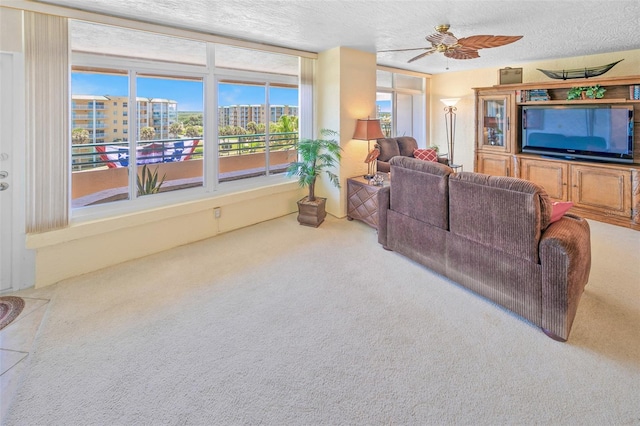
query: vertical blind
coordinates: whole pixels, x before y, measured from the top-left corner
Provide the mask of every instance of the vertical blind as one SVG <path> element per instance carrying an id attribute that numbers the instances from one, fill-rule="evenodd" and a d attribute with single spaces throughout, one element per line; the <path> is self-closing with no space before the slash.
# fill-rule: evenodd
<path id="1" fill-rule="evenodd" d="M 26 231 L 30 233 L 47 231 L 67 226 L 69 221 L 69 161 L 70 153 L 69 130 L 69 69 L 68 26 L 66 18 L 24 11 L 26 108 L 26 215 Z"/>

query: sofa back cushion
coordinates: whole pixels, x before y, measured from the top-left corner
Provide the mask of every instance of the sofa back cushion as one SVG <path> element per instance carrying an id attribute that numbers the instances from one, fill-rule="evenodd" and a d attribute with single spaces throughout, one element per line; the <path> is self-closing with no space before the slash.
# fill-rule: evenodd
<path id="1" fill-rule="evenodd" d="M 396 138 L 385 138 L 383 139 L 378 139 L 376 144 L 379 149 L 380 153 L 377 160 L 387 162 L 392 158 L 396 156 L 400 155 L 400 152 Z"/>
<path id="2" fill-rule="evenodd" d="M 500 251 L 512 254 L 538 264 L 538 247 L 542 231 L 549 225 L 552 211 L 552 202 L 542 187 L 529 181 L 508 177 L 500 177 L 468 172 L 461 172 L 450 177 L 449 182 L 449 224 L 451 232 L 483 245 L 492 247 Z"/>
<path id="3" fill-rule="evenodd" d="M 452 169 L 443 164 L 435 162 L 427 162 L 413 158 L 402 156 L 397 156 L 390 160 L 391 169 L 390 200 L 391 210 L 443 229 L 448 229 L 449 216 L 448 185 L 449 176 L 453 173 Z"/>
<path id="4" fill-rule="evenodd" d="M 400 155 L 408 157 L 413 157 L 414 150 L 418 148 L 417 141 L 413 137 L 405 136 L 403 137 L 398 137 L 396 138 L 399 149 Z"/>

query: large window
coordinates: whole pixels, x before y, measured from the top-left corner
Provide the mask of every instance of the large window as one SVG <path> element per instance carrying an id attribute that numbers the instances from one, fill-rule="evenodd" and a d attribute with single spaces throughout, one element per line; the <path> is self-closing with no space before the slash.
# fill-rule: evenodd
<path id="1" fill-rule="evenodd" d="M 72 72 L 72 200 L 73 207 L 84 207 L 116 201 L 129 200 L 139 197 L 203 185 L 203 90 L 204 86 L 202 78 L 140 74 L 135 70 L 91 70 L 75 65 Z M 131 113 L 135 120 L 110 120 L 112 116 L 129 117 L 129 91 L 133 86 L 136 94 Z M 135 171 L 135 185 L 130 180 L 130 170 Z M 129 140 L 130 134 L 137 136 Z"/>
<path id="2" fill-rule="evenodd" d="M 72 157 L 72 205 L 76 211 L 108 208 L 116 202 L 121 206 L 153 199 L 168 203 L 183 199 L 181 194 L 191 197 L 202 196 L 222 188 L 225 182 L 247 179 L 248 185 L 261 185 L 254 179 L 283 173 L 287 166 L 296 156 L 299 108 L 298 97 L 299 57 L 190 40 L 71 20 L 70 28 L 72 52 L 72 134 L 70 138 Z"/>
<path id="3" fill-rule="evenodd" d="M 426 141 L 426 112 L 425 79 L 422 77 L 378 69 L 377 74 L 377 118 L 380 118 L 383 131 L 388 137 L 405 136 L 414 136 L 419 142 Z"/>
<path id="4" fill-rule="evenodd" d="M 272 86 L 269 82 L 228 82 L 223 80 L 218 84 L 219 104 L 218 108 L 219 168 L 219 181 L 223 182 L 245 177 L 268 175 L 284 172 L 291 161 L 295 160 L 298 135 L 298 92 L 297 87 Z"/>
<path id="5" fill-rule="evenodd" d="M 283 173 L 290 162 L 295 160 L 297 153 L 299 105 L 298 76 L 298 58 L 290 56 L 224 46 L 217 46 L 215 55 L 216 71 L 218 78 L 218 137 L 219 181 L 223 183 L 241 178 L 264 176 Z"/>
<path id="6" fill-rule="evenodd" d="M 124 135 L 124 125 L 118 125 L 118 120 L 112 120 L 111 117 L 120 116 L 122 111 L 122 101 L 129 99 L 129 80 L 128 71 L 112 69 L 92 70 L 74 67 L 71 80 L 72 103 L 71 110 L 72 199 L 72 206 L 77 207 L 117 200 L 129 199 L 128 178 L 126 164 L 130 156 L 128 139 Z M 110 167 L 122 167 L 121 172 L 109 172 Z M 111 161 L 107 161 L 106 157 L 111 157 Z"/>

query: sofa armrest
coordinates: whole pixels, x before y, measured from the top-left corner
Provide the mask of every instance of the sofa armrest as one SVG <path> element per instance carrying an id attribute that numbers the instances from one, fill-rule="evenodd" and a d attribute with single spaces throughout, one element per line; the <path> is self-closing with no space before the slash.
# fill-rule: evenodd
<path id="1" fill-rule="evenodd" d="M 390 172 L 390 163 L 385 161 L 377 160 L 376 168 L 378 172 L 381 172 L 386 173 Z"/>
<path id="2" fill-rule="evenodd" d="M 387 248 L 387 214 L 390 207 L 390 186 L 381 188 L 377 193 L 378 209 L 378 241 L 383 247 Z"/>
<path id="3" fill-rule="evenodd" d="M 449 165 L 448 155 L 446 154 L 444 155 L 439 155 L 438 158 L 438 162 L 447 165 Z"/>
<path id="4" fill-rule="evenodd" d="M 567 214 L 561 219 L 549 225 L 542 235 L 540 243 L 540 261 L 542 268 L 542 329 L 551 337 L 563 341 L 567 340 L 576 313 L 579 301 L 589 277 L 591 265 L 591 254 L 590 229 L 586 220 L 575 215 Z"/>

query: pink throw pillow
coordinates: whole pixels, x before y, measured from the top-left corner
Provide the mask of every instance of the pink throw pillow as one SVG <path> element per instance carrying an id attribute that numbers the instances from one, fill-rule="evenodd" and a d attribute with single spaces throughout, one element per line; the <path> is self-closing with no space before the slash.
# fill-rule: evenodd
<path id="1" fill-rule="evenodd" d="M 550 223 L 557 221 L 562 218 L 565 213 L 573 206 L 573 202 L 552 202 L 552 213 Z"/>
<path id="2" fill-rule="evenodd" d="M 436 151 L 432 149 L 422 149 L 416 148 L 413 152 L 414 157 L 418 159 L 426 161 L 437 162 L 438 160 L 438 156 Z"/>

